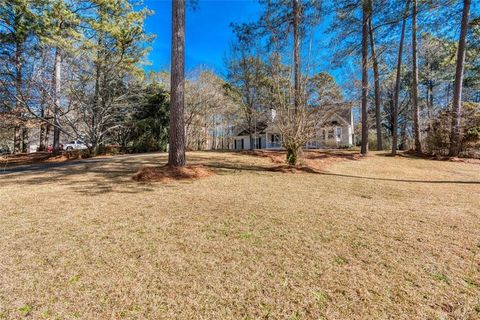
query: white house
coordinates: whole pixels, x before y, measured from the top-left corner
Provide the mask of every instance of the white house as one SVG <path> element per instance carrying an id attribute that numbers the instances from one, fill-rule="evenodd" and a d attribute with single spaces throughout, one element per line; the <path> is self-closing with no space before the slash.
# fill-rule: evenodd
<path id="1" fill-rule="evenodd" d="M 322 127 L 318 130 L 316 138 L 308 142 L 305 147 L 310 149 L 349 147 L 354 145 L 354 122 L 352 108 L 346 108 L 338 111 L 332 112 L 329 118 Z M 253 149 L 282 149 L 282 137 L 272 124 L 268 124 L 264 122 L 259 122 L 253 127 L 251 131 L 247 129 L 239 130 L 233 138 L 234 142 L 232 146 L 232 150 L 249 150 L 251 143 L 253 143 Z M 274 116 L 274 112 L 272 109 L 272 119 Z M 252 136 L 252 141 L 250 140 Z"/>

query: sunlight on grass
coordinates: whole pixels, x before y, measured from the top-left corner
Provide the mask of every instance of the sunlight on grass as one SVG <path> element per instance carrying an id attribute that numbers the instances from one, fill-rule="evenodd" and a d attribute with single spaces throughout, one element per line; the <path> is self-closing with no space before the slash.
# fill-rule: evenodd
<path id="1" fill-rule="evenodd" d="M 0 176 L 1 225 L 0 318 L 69 318 L 178 319 L 208 318 L 213 319 L 378 319 L 390 315 L 401 315 L 413 319 L 474 319 L 480 317 L 480 237 L 480 167 L 475 164 L 445 162 L 403 157 L 391 158 L 378 153 L 357 160 L 345 151 L 345 155 L 311 155 L 308 164 L 314 171 L 281 172 L 269 157 L 234 153 L 197 152 L 188 154 L 189 163 L 209 166 L 215 173 L 200 180 L 140 184 L 130 178 L 141 166 L 159 166 L 166 161 L 166 155 L 143 155 L 113 158 L 107 162 L 82 164 L 53 170 Z"/>

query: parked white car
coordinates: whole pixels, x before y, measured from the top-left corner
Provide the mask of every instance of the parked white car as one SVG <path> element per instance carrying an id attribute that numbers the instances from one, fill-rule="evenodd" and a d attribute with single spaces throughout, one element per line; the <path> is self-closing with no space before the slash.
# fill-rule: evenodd
<path id="1" fill-rule="evenodd" d="M 79 140 L 75 140 L 64 144 L 64 149 L 68 151 L 75 150 L 81 150 L 88 149 L 87 145 L 81 141 Z"/>

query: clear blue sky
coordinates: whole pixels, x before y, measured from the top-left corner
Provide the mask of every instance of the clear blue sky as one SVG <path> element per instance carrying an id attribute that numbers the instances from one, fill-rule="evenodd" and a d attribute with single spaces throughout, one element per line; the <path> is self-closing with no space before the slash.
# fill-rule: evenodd
<path id="1" fill-rule="evenodd" d="M 199 65 L 204 65 L 212 68 L 221 75 L 225 76 L 224 58 L 229 48 L 230 43 L 235 39 L 230 26 L 230 22 L 245 22 L 257 20 L 260 13 L 260 7 L 256 0 L 200 0 L 195 10 L 189 9 L 186 14 L 186 67 L 187 71 Z M 169 69 L 170 65 L 171 17 L 171 0 L 144 0 L 144 4 L 155 13 L 146 20 L 146 29 L 148 33 L 156 34 L 157 36 L 152 46 L 153 48 L 149 56 L 151 65 L 146 67 L 147 70 L 161 71 Z"/>

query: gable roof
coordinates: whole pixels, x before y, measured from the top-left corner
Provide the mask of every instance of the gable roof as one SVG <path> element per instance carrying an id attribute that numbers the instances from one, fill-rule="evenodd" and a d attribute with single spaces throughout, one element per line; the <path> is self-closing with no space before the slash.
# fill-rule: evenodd
<path id="1" fill-rule="evenodd" d="M 250 131 L 248 128 L 247 128 L 240 131 L 235 135 L 238 136 L 244 136 L 257 133 L 258 134 L 263 134 L 265 133 L 265 129 L 268 127 L 268 123 L 264 121 L 258 121 L 257 123 L 253 125 L 253 126 Z"/>

